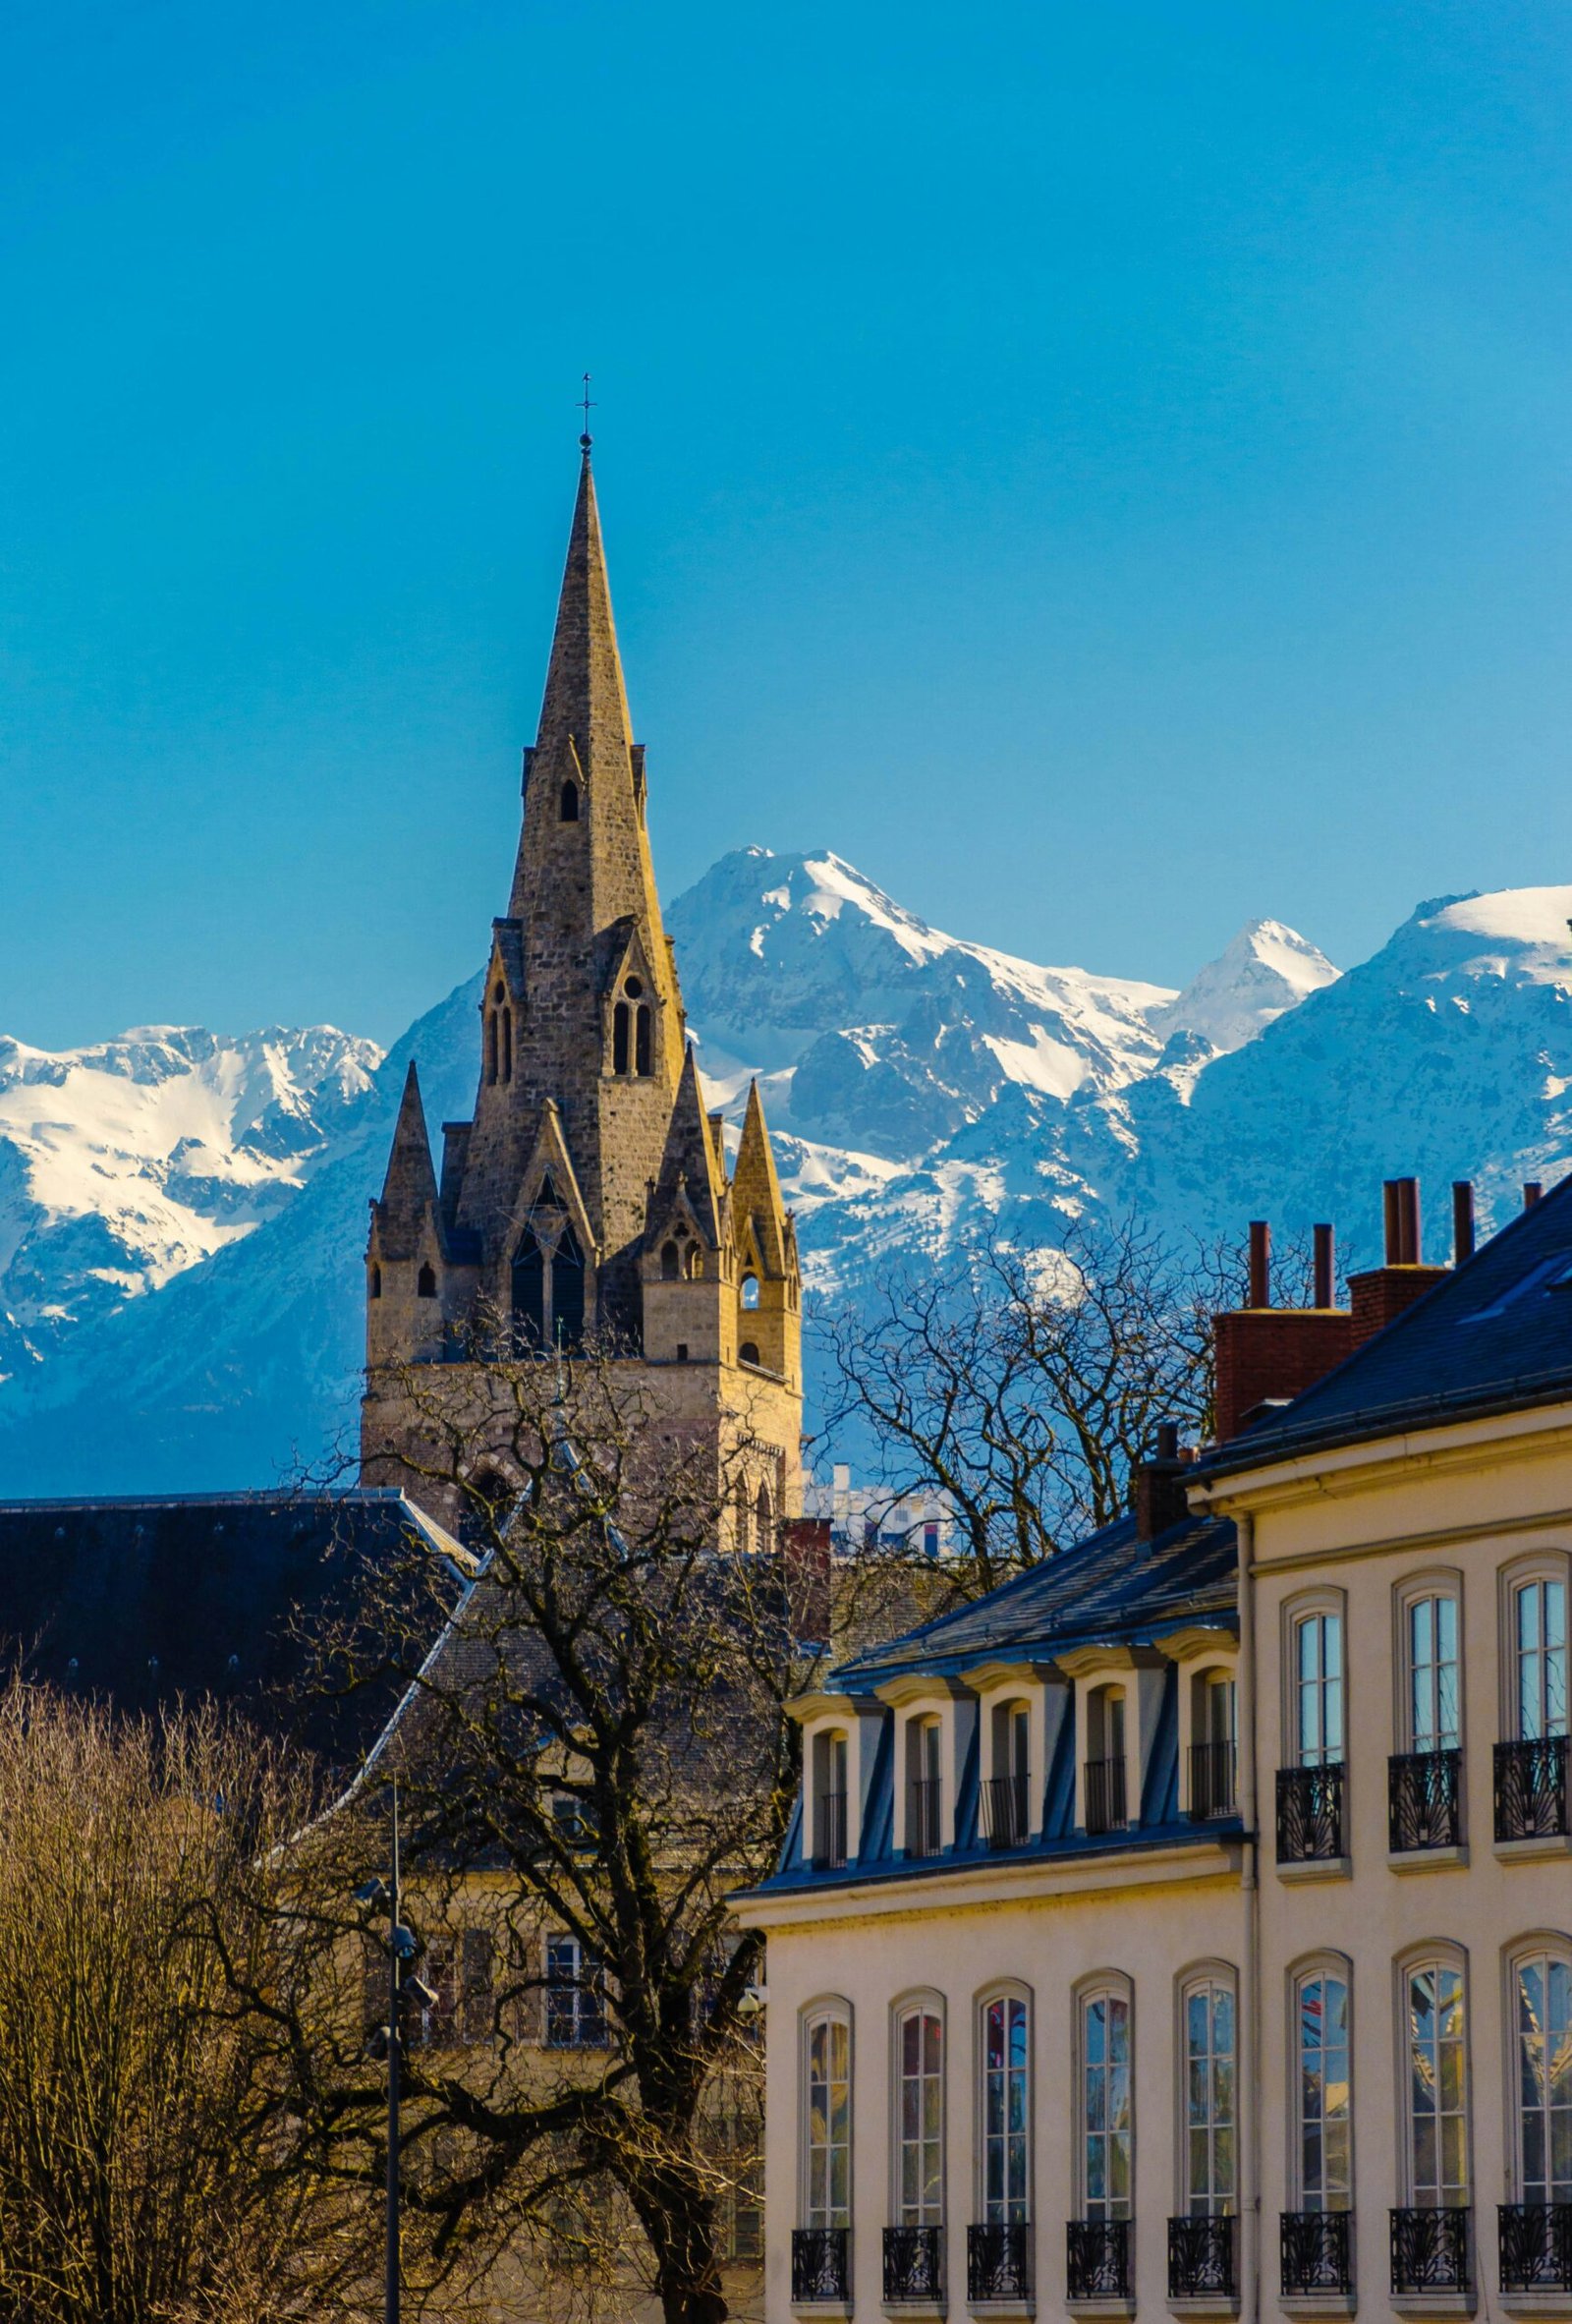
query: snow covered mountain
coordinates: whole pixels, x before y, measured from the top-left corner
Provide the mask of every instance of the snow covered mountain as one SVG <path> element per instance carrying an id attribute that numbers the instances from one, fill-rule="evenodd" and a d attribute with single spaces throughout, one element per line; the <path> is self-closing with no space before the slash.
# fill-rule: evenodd
<path id="1" fill-rule="evenodd" d="M 1452 1176 L 1478 1180 L 1487 1219 L 1515 1208 L 1521 1178 L 1554 1179 L 1572 1161 L 1572 884 L 1424 904 L 1374 958 L 1343 975 L 1280 923 L 1256 921 L 1184 992 L 1034 965 L 930 929 L 831 854 L 725 857 L 669 910 L 702 1063 L 718 1099 L 737 1110 L 751 1069 L 761 1072 L 813 1286 L 849 1296 L 894 1258 L 920 1265 L 990 1219 L 1023 1243 L 1053 1245 L 1077 1216 L 1140 1213 L 1165 1228 L 1239 1233 L 1247 1217 L 1268 1215 L 1289 1229 L 1331 1217 L 1351 1254 L 1372 1253 L 1382 1176 L 1415 1172 L 1439 1193 Z M 407 1058 L 419 1056 L 429 1119 L 466 1113 L 475 1093 L 477 977 L 413 1027 L 373 1074 L 277 1215 L 121 1305 L 0 1390 L 0 1492 L 202 1489 L 273 1479 L 350 1437 L 362 1334 L 360 1265 L 366 1198 L 377 1189 Z"/>
<path id="2" fill-rule="evenodd" d="M 369 1092 L 380 1049 L 328 1027 L 266 1030 L 229 1038 L 187 1028 L 148 1027 L 88 1049 L 51 1053 L 0 1037 L 0 1378 L 34 1371 L 67 1344 L 74 1333 L 277 1217 L 338 1141 Z"/>

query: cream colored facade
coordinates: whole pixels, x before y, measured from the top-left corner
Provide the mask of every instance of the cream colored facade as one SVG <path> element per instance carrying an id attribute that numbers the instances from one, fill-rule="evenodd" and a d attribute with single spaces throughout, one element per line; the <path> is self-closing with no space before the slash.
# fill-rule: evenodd
<path id="1" fill-rule="evenodd" d="M 767 2316 L 803 2315 L 1572 2316 L 1572 1859 L 1567 1808 L 1567 1615 L 1572 1597 L 1572 1368 L 1555 1306 L 1524 1316 L 1558 1351 L 1560 1398 L 1531 1346 L 1488 1359 L 1536 1375 L 1531 1395 L 1473 1394 L 1474 1416 L 1396 1429 L 1384 1412 L 1273 1457 L 1292 1428 L 1225 1445 L 1183 1480 L 1191 1513 L 1143 1540 L 1133 1518 L 1066 1556 L 1056 1599 L 1034 1580 L 846 1669 L 800 1705 L 806 1772 L 800 1824 L 776 1878 L 738 1905 L 768 1937 Z M 1412 1375 L 1452 1314 L 1468 1360 L 1469 1271 L 1387 1333 Z M 1572 1290 L 1572 1215 L 1483 1265 Z M 1019 2086 L 988 2056 L 1018 2022 L 1027 2035 Z M 1013 2164 L 999 2138 L 1000 2108 L 1019 2098 L 1026 2137 Z M 1338 1381 L 1393 1370 L 1375 1340 Z M 1011 1828 L 997 1777 L 1024 1778 Z M 1244 1586 L 1217 1588 L 1217 1544 Z M 1128 2071 L 1101 2063 L 1117 2029 Z M 1450 1379 L 1434 1409 L 1471 1401 Z"/>

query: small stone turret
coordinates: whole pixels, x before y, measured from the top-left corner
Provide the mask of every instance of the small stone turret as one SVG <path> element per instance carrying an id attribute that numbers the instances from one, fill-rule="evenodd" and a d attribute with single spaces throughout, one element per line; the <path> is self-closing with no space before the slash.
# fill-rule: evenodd
<path id="1" fill-rule="evenodd" d="M 381 1196 L 372 1203 L 367 1254 L 367 1364 L 424 1358 L 439 1351 L 442 1342 L 444 1253 L 437 1188 L 416 1063 L 410 1061 Z"/>
<path id="2" fill-rule="evenodd" d="M 801 1383 L 801 1286 L 794 1221 L 784 1207 L 757 1081 L 751 1084 L 730 1196 L 731 1237 L 737 1267 L 736 1319 L 738 1361 L 780 1377 L 799 1391 Z"/>

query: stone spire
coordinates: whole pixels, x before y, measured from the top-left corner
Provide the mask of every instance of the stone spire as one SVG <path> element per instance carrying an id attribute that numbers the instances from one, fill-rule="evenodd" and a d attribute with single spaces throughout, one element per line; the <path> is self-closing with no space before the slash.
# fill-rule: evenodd
<path id="1" fill-rule="evenodd" d="M 437 1203 L 437 1188 L 416 1064 L 412 1057 L 407 1074 L 381 1196 L 375 1207 L 377 1243 L 380 1255 L 391 1260 L 414 1256 L 422 1227 Z"/>
<path id="2" fill-rule="evenodd" d="M 718 1246 L 722 1180 L 698 1077 L 695 1049 L 688 1046 L 650 1211 L 651 1221 L 663 1221 L 680 1189 L 685 1192 L 693 1214 L 711 1248 Z"/>
<path id="3" fill-rule="evenodd" d="M 772 1275 L 786 1274 L 787 1219 L 757 1079 L 751 1082 L 732 1184 L 732 1215 L 739 1230 L 745 1221 L 752 1221 L 761 1263 Z"/>

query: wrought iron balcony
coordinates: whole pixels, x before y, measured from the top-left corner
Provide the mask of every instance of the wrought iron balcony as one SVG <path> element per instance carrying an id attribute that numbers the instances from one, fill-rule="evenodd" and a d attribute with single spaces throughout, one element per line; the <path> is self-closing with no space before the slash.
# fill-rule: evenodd
<path id="1" fill-rule="evenodd" d="M 1319 1766 L 1280 1769 L 1277 1775 L 1277 1859 L 1279 1863 L 1337 1859 L 1345 1854 L 1344 1828 L 1345 1768 L 1341 1762 Z"/>
<path id="2" fill-rule="evenodd" d="M 829 2303 L 844 2304 L 850 2300 L 849 2228 L 796 2228 L 791 2236 L 792 2300 L 794 2304 Z"/>
<path id="3" fill-rule="evenodd" d="M 1030 2251 L 1030 2230 L 1026 2222 L 972 2224 L 968 2230 L 968 2299 L 970 2304 L 993 2300 L 1023 2300 L 1031 2297 Z"/>
<path id="4" fill-rule="evenodd" d="M 1499 2271 L 1501 2292 L 1572 2292 L 1572 2204 L 1506 2204 L 1499 2207 Z"/>
<path id="5" fill-rule="evenodd" d="M 1567 1834 L 1567 1739 L 1566 1735 L 1499 1742 L 1494 1749 L 1494 1821 L 1496 1841 L 1506 1842 Z"/>
<path id="6" fill-rule="evenodd" d="M 1352 2252 L 1352 2212 L 1344 2211 L 1284 2212 L 1280 2216 L 1280 2284 L 1283 2296 L 1353 2294 Z"/>
<path id="7" fill-rule="evenodd" d="M 935 1779 L 910 1781 L 907 1787 L 905 1852 L 910 1857 L 926 1857 L 939 1854 L 941 1846 L 940 1827 L 941 1782 Z"/>
<path id="8" fill-rule="evenodd" d="M 913 2301 L 941 2302 L 943 2298 L 943 2230 L 937 2226 L 898 2226 L 883 2229 L 883 2297 L 886 2302 Z"/>
<path id="9" fill-rule="evenodd" d="M 1168 2220 L 1168 2299 L 1194 2299 L 1211 2295 L 1227 2300 L 1237 2296 L 1236 2225 L 1233 2216 L 1177 2216 Z"/>
<path id="10" fill-rule="evenodd" d="M 1086 1761 L 1084 1769 L 1085 1830 L 1090 1834 L 1098 1834 L 1125 1828 L 1128 1822 L 1126 1798 L 1126 1760 L 1121 1756 Z"/>
<path id="11" fill-rule="evenodd" d="M 1129 2220 L 1111 2221 L 1075 2220 L 1067 2223 L 1067 2296 L 1071 2301 L 1127 2300 L 1133 2296 L 1130 2261 L 1133 2223 Z"/>
<path id="12" fill-rule="evenodd" d="M 814 1839 L 813 1864 L 815 1870 L 842 1868 L 846 1863 L 846 1794 L 843 1790 L 819 1792 L 814 1803 Z"/>
<path id="13" fill-rule="evenodd" d="M 1394 2208 L 1391 2213 L 1391 2289 L 1394 2295 L 1444 2292 L 1467 2293 L 1471 2288 L 1469 2210 L 1465 2208 Z"/>
<path id="14" fill-rule="evenodd" d="M 1392 1853 L 1455 1846 L 1461 1842 L 1461 1752 L 1455 1748 L 1435 1751 L 1393 1755 L 1388 1762 L 1388 1846 Z"/>
<path id="15" fill-rule="evenodd" d="M 991 1849 L 1011 1848 L 1024 1844 L 1028 1837 L 1028 1786 L 1024 1774 L 989 1779 L 982 1784 L 981 1793 L 981 1820 L 982 1836 Z"/>
<path id="16" fill-rule="evenodd" d="M 1190 1745 L 1188 1764 L 1188 1814 L 1193 1821 L 1204 1821 L 1233 1814 L 1236 1809 L 1236 1747 L 1232 1742 L 1212 1741 Z"/>

